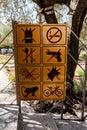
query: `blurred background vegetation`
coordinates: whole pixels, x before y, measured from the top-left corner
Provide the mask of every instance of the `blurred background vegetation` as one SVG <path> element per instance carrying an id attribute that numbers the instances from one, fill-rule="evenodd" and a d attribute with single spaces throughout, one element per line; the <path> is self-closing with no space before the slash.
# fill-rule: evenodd
<path id="1" fill-rule="evenodd" d="M 39 18 L 40 20 L 40 14 L 39 16 L 40 10 L 40 9 L 38 5 L 36 4 L 31 0 L 0 0 L 0 33 L 0 41 L 12 30 L 12 22 L 13 20 L 18 22 L 19 23 L 30 23 L 35 24 L 40 23 Z M 61 24 L 67 23 L 71 29 L 72 23 L 72 17 L 76 8 L 77 3 L 78 5 L 78 0 L 72 0 L 70 6 L 71 7 L 67 7 L 67 5 L 61 4 L 62 5 L 56 4 L 55 4 L 54 8 L 56 16 L 58 20 L 58 23 Z M 12 48 L 12 50 L 14 49 L 13 42 L 13 34 L 11 33 L 2 41 L 4 42 L 0 42 L 0 54 L 2 52 L 1 49 L 5 49 Z M 87 45 L 87 14 L 84 20 L 80 36 L 81 41 L 86 45 Z M 77 73 L 81 78 L 79 79 L 80 81 L 80 85 L 79 85 L 77 81 L 73 82 L 75 83 L 75 91 L 79 92 L 82 91 L 82 83 L 84 80 L 84 75 L 82 71 L 83 70 L 78 70 Z M 0 63 L 4 64 L 9 57 L 6 55 L 5 54 L 3 59 L 3 55 L 1 55 L 0 58 Z M 80 51 L 79 56 L 80 60 L 85 60 L 85 58 L 86 54 L 84 50 L 82 51 Z M 43 14 L 42 13 L 41 18 L 42 24 L 46 22 Z M 14 64 L 14 59 L 11 59 L 9 62 L 9 64 Z M 70 34 L 71 30 L 68 30 L 68 34 Z M 11 50 L 11 54 L 13 53 Z M 8 68 L 7 70 L 9 70 Z M 69 35 L 68 36 L 69 38 Z M 81 88 L 80 86 L 81 85 Z M 79 87 L 79 90 L 78 88 Z"/>

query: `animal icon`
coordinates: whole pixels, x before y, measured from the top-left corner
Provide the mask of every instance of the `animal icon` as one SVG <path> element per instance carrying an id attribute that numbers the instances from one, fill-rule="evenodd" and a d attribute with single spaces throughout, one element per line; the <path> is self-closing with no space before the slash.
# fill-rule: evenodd
<path id="1" fill-rule="evenodd" d="M 30 94 L 35 97 L 36 97 L 35 93 L 36 93 L 37 90 L 38 92 L 38 87 L 36 86 L 28 88 L 27 88 L 24 86 L 22 86 L 22 93 L 24 97 L 26 97 Z"/>
<path id="2" fill-rule="evenodd" d="M 57 71 L 56 68 L 57 67 L 53 67 L 52 69 L 48 74 L 49 79 L 52 81 L 53 81 L 54 77 L 59 75 L 61 73 Z"/>

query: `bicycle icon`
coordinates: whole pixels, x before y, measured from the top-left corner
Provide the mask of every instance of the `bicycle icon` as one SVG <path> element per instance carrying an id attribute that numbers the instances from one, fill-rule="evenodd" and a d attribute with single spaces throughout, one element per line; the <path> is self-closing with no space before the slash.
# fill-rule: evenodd
<path id="1" fill-rule="evenodd" d="M 59 86 L 54 87 L 54 88 L 50 86 L 47 86 L 47 90 L 46 88 L 43 92 L 44 96 L 48 97 L 55 94 L 55 95 L 59 97 L 63 95 L 63 92 L 60 88 L 59 90 Z"/>

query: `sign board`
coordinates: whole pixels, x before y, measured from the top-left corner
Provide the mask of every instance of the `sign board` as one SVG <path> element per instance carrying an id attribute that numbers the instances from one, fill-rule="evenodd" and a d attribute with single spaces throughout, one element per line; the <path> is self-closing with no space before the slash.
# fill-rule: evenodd
<path id="1" fill-rule="evenodd" d="M 22 25 L 17 25 L 16 28 L 16 35 L 18 38 L 16 40 L 16 44 L 20 45 L 21 44 L 40 44 L 41 39 L 40 32 L 41 34 L 41 29 L 40 25 L 31 25 L 33 24 L 28 25 L 24 25 L 20 24 Z"/>
<path id="2" fill-rule="evenodd" d="M 56 83 L 52 84 L 48 83 L 50 84 L 43 84 L 43 92 L 42 90 L 43 94 L 43 99 L 45 100 L 49 99 L 50 101 L 50 99 L 55 100 L 61 100 L 59 99 L 63 100 L 65 95 L 65 84 L 64 83 L 60 84 L 62 83 Z"/>
<path id="3" fill-rule="evenodd" d="M 20 100 L 64 100 L 66 95 L 66 79 L 67 51 L 67 25 L 65 24 L 48 24 L 44 25 L 38 24 L 15 24 L 14 27 L 14 34 L 15 40 L 14 38 L 15 52 L 15 63 L 17 73 L 16 80 L 18 88 L 18 96 Z"/>
<path id="4" fill-rule="evenodd" d="M 41 47 L 38 47 L 34 46 L 36 47 L 29 46 L 31 47 L 27 46 L 21 46 L 23 47 L 18 47 L 17 50 L 18 64 L 36 64 L 34 63 L 38 64 L 36 63 L 40 64 L 40 58 L 41 52 L 39 51 L 41 51 L 40 48 Z"/>
<path id="5" fill-rule="evenodd" d="M 52 47 L 45 46 L 44 48 L 44 45 L 42 49 L 43 53 L 43 63 L 47 63 L 47 64 L 52 63 L 56 63 L 59 64 L 57 63 L 61 64 L 59 63 L 63 64 L 66 63 L 66 54 L 67 50 L 65 49 L 68 49 L 64 46 L 50 46 Z"/>
<path id="6" fill-rule="evenodd" d="M 39 83 L 35 84 L 30 84 L 26 83 L 28 84 L 24 83 L 20 83 L 22 84 L 19 84 L 19 96 L 21 100 L 40 100 L 41 96 L 41 87 Z"/>
<path id="7" fill-rule="evenodd" d="M 43 44 L 47 45 L 51 44 L 52 45 L 65 45 L 66 43 L 66 31 L 67 31 L 65 26 L 67 25 L 50 25 L 46 24 L 48 25 L 43 25 L 42 31 L 43 33 Z"/>

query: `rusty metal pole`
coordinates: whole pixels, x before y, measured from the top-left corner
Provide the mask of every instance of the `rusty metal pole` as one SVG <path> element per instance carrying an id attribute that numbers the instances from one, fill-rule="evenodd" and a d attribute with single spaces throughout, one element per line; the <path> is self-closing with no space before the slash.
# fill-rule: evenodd
<path id="1" fill-rule="evenodd" d="M 63 118 L 63 111 L 64 101 L 62 101 L 61 106 L 61 121 Z"/>
<path id="2" fill-rule="evenodd" d="M 13 33 L 13 38 L 14 50 L 14 55 L 15 59 L 14 57 L 15 65 L 16 65 L 16 60 L 15 57 L 16 59 L 15 52 L 16 54 L 15 47 L 16 49 L 15 40 L 15 35 L 14 28 L 16 23 L 17 25 L 17 22 L 16 21 L 12 21 Z M 17 77 L 16 79 L 16 94 L 17 104 L 19 107 L 19 113 L 21 113 L 21 102 L 18 97 L 18 88 Z M 16 72 L 16 66 L 15 68 L 15 76 L 16 74 L 17 70 Z"/>
<path id="3" fill-rule="evenodd" d="M 87 51 L 86 49 L 86 53 L 85 66 L 85 71 L 84 78 L 85 76 L 84 82 L 83 91 L 82 104 L 82 108 L 81 119 L 84 120 L 84 112 L 85 102 L 86 92 L 87 80 Z"/>

